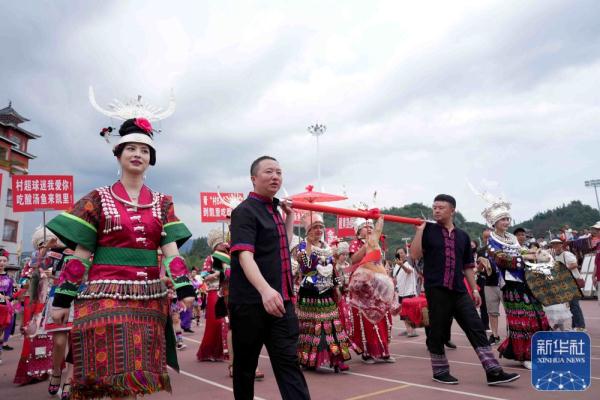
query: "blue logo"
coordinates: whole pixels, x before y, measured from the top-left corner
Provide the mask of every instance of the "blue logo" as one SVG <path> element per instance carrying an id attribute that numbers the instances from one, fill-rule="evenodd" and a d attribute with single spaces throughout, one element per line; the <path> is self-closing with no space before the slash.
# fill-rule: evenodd
<path id="1" fill-rule="evenodd" d="M 531 348 L 532 360 L 532 386 L 538 391 L 584 391 L 591 385 L 591 344 L 590 337 L 584 332 L 540 332 L 535 333 L 532 338 Z"/>

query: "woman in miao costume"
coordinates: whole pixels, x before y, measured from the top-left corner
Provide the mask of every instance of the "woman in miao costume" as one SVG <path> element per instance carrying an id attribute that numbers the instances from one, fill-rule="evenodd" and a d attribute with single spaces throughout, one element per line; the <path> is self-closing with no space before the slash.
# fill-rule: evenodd
<path id="1" fill-rule="evenodd" d="M 73 324 L 73 306 L 70 307 L 68 321 L 64 324 L 55 323 L 52 319 L 52 303 L 62 267 L 66 256 L 74 254 L 51 232 L 45 228 L 40 227 L 34 232 L 32 240 L 34 248 L 47 247 L 43 261 L 43 268 L 50 274 L 51 280 L 51 288 L 45 304 L 41 326 L 42 333 L 51 335 L 53 344 L 52 349 L 52 375 L 50 376 L 48 389 L 49 395 L 56 395 L 60 388 L 63 364 L 67 363 L 67 378 L 62 386 L 61 395 L 61 399 L 68 399 L 70 394 L 70 385 L 72 370 L 72 365 L 71 354 L 67 354 L 68 336 Z"/>
<path id="2" fill-rule="evenodd" d="M 15 287 L 13 278 L 5 271 L 5 266 L 8 264 L 9 254 L 5 249 L 0 249 L 0 364 L 2 364 L 2 347 L 7 343 L 10 336 L 15 312 L 12 304 L 13 296 L 13 291 Z"/>
<path id="3" fill-rule="evenodd" d="M 166 364 L 178 369 L 175 346 L 175 339 L 170 321 L 167 283 L 176 289 L 177 297 L 188 307 L 193 304 L 194 290 L 187 276 L 188 270 L 177 249 L 192 235 L 185 225 L 176 218 L 171 197 L 152 190 L 143 184 L 145 173 L 150 165 L 155 165 L 156 157 L 152 126 L 146 118 L 129 118 L 119 128 L 120 139 L 113 150 L 122 171 L 120 180 L 110 185 L 95 189 L 76 202 L 72 209 L 55 217 L 47 226 L 70 248 L 75 249 L 74 255 L 66 259 L 53 302 L 53 320 L 59 322 L 67 320 L 70 304 L 74 299 L 74 323 L 71 331 L 74 371 L 71 393 L 72 399 L 130 398 L 163 390 L 172 391 Z M 162 251 L 162 260 L 168 279 L 160 279 L 158 248 Z M 105 129 L 101 134 L 108 134 L 111 129 Z"/>
<path id="4" fill-rule="evenodd" d="M 53 261 L 49 256 L 50 249 L 55 241 L 49 231 L 48 238 L 44 240 L 43 230 L 39 229 L 33 234 L 32 244 L 35 249 L 20 275 L 21 289 L 15 294 L 15 298 L 23 301 L 23 311 L 21 323 L 21 330 L 24 335 L 21 354 L 13 382 L 20 385 L 38 382 L 46 379 L 52 371 L 53 361 L 52 357 L 53 343 L 52 337 L 44 332 L 42 328 L 43 312 L 50 291 Z"/>
<path id="5" fill-rule="evenodd" d="M 360 218 L 356 218 L 354 224 L 357 238 L 350 243 L 349 249 L 349 253 L 352 264 L 349 286 L 351 311 L 349 314 L 349 323 L 352 327 L 350 334 L 352 345 L 356 352 L 362 356 L 362 361 L 367 364 L 373 364 L 377 362 L 385 362 L 392 363 L 396 360 L 389 354 L 389 341 L 391 334 L 392 321 L 390 312 L 386 312 L 384 316 L 374 324 L 365 313 L 367 310 L 358 306 L 357 303 L 352 301 L 352 290 L 354 273 L 369 252 L 372 258 L 376 254 L 374 249 L 372 252 L 366 245 L 375 231 L 371 220 Z M 376 241 L 380 239 L 381 231 L 379 231 Z M 376 251 L 382 252 L 378 245 Z M 381 253 L 379 257 L 379 263 L 381 260 Z M 392 284 L 392 294 L 393 292 L 393 282 Z"/>
<path id="6" fill-rule="evenodd" d="M 207 286 L 206 323 L 203 337 L 197 353 L 197 359 L 200 361 L 223 361 L 228 359 L 227 333 L 228 329 L 225 319 L 221 316 L 216 316 L 216 305 L 222 289 L 221 285 L 224 281 L 225 274 L 229 268 L 230 261 L 229 254 L 229 245 L 223 228 L 214 228 L 208 234 L 207 241 L 210 248 L 211 248 L 212 254 L 206 257 L 203 267 L 202 276 Z"/>
<path id="7" fill-rule="evenodd" d="M 297 302 L 300 333 L 297 350 L 299 361 L 306 368 L 313 370 L 325 365 L 334 368 L 334 372 L 345 371 L 349 369 L 344 362 L 350 359 L 349 340 L 339 315 L 336 299 L 340 298 L 338 286 L 340 282 L 335 271 L 332 249 L 322 240 L 324 229 L 323 216 L 318 213 L 306 213 L 303 217 L 303 223 L 307 237 L 300 242 L 296 251 L 296 258 L 299 264 L 301 279 Z"/>
<path id="8" fill-rule="evenodd" d="M 535 299 L 526 283 L 525 276 L 526 261 L 537 262 L 537 255 L 525 248 L 521 247 L 514 235 L 508 232 L 511 221 L 510 210 L 510 203 L 499 199 L 494 199 L 487 194 L 485 198 L 491 204 L 481 213 L 492 230 L 487 245 L 491 268 L 495 268 L 499 275 L 503 299 L 503 305 L 506 313 L 508 330 L 508 337 L 499 345 L 498 349 L 500 356 L 509 359 L 520 361 L 525 368 L 531 369 L 531 338 L 536 331 L 545 331 L 550 329 L 542 304 Z"/>

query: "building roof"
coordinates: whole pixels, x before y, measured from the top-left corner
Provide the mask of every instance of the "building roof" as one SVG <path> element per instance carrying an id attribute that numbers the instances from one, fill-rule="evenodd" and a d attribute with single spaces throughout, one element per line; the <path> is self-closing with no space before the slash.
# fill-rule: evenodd
<path id="1" fill-rule="evenodd" d="M 1 134 L 0 135 L 0 140 L 5 142 L 11 145 L 12 146 L 18 146 L 18 143 L 17 143 L 6 137 Z"/>
<path id="2" fill-rule="evenodd" d="M 12 102 L 9 101 L 9 105 L 1 110 L 0 108 L 0 121 L 5 123 L 18 125 L 19 123 L 30 121 L 21 115 L 12 108 Z"/>
<path id="3" fill-rule="evenodd" d="M 12 129 L 25 135 L 29 138 L 32 139 L 36 139 L 41 137 L 41 135 L 38 135 L 28 131 L 17 125 L 12 123 L 8 123 L 1 120 L 0 121 L 0 125 L 11 128 Z"/>
<path id="4" fill-rule="evenodd" d="M 15 152 L 22 155 L 27 158 L 30 159 L 35 159 L 36 157 L 36 156 L 29 153 L 21 150 L 17 148 L 12 148 L 11 151 Z"/>

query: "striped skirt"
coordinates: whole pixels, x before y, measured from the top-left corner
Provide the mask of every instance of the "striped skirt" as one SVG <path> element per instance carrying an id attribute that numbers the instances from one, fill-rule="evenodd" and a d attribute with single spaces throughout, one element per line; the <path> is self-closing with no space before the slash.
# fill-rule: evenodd
<path id="1" fill-rule="evenodd" d="M 75 301 L 75 317 L 71 334 L 74 368 L 74 375 L 71 393 L 71 399 L 98 399 L 106 397 L 123 397 L 152 393 L 163 390 L 172 391 L 167 370 L 165 328 L 169 304 L 166 298 L 144 300 L 80 299 Z"/>
<path id="2" fill-rule="evenodd" d="M 507 281 L 503 289 L 503 303 L 507 318 L 508 336 L 498 348 L 501 357 L 518 361 L 531 361 L 531 339 L 534 333 L 538 331 L 546 331 L 550 330 L 549 324 L 545 315 L 542 304 L 535 299 L 525 283 Z"/>

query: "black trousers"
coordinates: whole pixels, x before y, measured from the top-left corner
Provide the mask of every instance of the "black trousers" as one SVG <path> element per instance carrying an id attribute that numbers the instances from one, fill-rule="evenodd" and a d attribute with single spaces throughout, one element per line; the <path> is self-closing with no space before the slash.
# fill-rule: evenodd
<path id="1" fill-rule="evenodd" d="M 230 325 L 232 332 L 233 352 L 234 356 L 233 373 L 233 380 L 234 396 L 236 400 L 254 399 L 254 386 L 255 374 L 262 345 L 266 346 L 281 396 L 282 400 L 309 400 L 310 396 L 307 384 L 299 365 L 296 351 L 299 334 L 299 324 L 292 302 L 286 301 L 285 306 L 286 314 L 280 318 L 275 317 L 267 313 L 262 304 L 230 304 Z"/>
<path id="2" fill-rule="evenodd" d="M 461 293 L 440 287 L 435 287 L 426 289 L 426 297 L 428 302 L 430 330 L 426 343 L 429 351 L 434 354 L 439 355 L 445 354 L 444 347 L 453 319 L 455 319 L 466 335 L 473 348 L 488 347 L 489 343 L 480 317 L 477 312 L 472 300 L 467 293 Z"/>
<path id="3" fill-rule="evenodd" d="M 487 330 L 490 329 L 489 322 L 489 318 L 487 310 L 486 302 L 485 297 L 485 290 L 484 290 L 486 279 L 485 281 L 485 277 L 478 276 L 476 282 L 480 289 L 479 293 L 482 300 L 482 303 L 479 309 L 481 319 L 485 329 Z"/>

